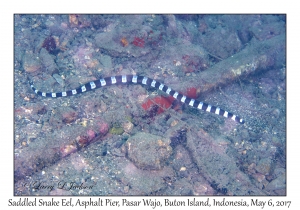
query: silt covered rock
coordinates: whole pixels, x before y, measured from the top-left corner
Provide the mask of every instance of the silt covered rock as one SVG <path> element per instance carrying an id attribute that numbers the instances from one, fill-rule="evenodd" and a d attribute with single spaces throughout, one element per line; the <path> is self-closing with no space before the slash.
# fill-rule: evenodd
<path id="1" fill-rule="evenodd" d="M 123 150 L 126 154 L 127 158 L 133 162 L 137 167 L 141 169 L 152 170 L 156 170 L 160 169 L 164 166 L 166 161 L 170 156 L 172 152 L 172 149 L 170 145 L 170 140 L 159 136 L 153 135 L 148 133 L 140 132 L 133 136 L 128 139 L 126 143 L 123 147 Z"/>

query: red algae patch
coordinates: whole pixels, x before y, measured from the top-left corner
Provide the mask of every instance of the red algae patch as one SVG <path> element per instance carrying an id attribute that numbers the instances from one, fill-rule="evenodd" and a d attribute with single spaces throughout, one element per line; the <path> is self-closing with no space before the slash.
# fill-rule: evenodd
<path id="1" fill-rule="evenodd" d="M 143 38 L 135 37 L 133 42 L 131 43 L 134 45 L 138 47 L 139 47 L 143 48 L 145 44 L 145 42 Z"/>
<path id="2" fill-rule="evenodd" d="M 187 88 L 185 95 L 193 99 L 196 99 L 198 95 L 197 90 L 197 88 L 193 87 L 189 87 L 191 88 Z"/>
<path id="3" fill-rule="evenodd" d="M 164 112 L 164 109 L 167 109 L 171 107 L 172 103 L 175 99 L 171 96 L 166 97 L 162 96 L 156 96 L 155 98 L 149 99 L 145 102 L 142 105 L 143 109 L 147 111 L 151 110 L 152 107 L 156 105 L 160 106 L 159 107 L 156 112 L 156 114 L 160 114 Z"/>

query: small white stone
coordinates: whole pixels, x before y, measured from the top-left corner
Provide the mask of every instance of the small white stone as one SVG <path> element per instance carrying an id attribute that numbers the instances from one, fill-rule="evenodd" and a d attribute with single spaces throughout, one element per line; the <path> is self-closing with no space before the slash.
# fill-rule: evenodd
<path id="1" fill-rule="evenodd" d="M 181 62 L 179 61 L 178 60 L 175 64 L 175 66 L 181 66 Z"/>

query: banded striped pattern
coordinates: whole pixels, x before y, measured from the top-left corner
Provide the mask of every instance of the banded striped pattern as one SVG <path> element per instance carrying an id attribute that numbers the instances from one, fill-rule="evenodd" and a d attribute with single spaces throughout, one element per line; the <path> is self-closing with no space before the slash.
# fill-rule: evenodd
<path id="1" fill-rule="evenodd" d="M 220 115 L 224 117 L 229 118 L 239 123 L 243 124 L 245 121 L 239 117 L 235 115 L 217 107 L 208 104 L 188 97 L 173 90 L 167 86 L 153 79 L 142 76 L 132 75 L 124 75 L 120 76 L 113 76 L 90 82 L 76 89 L 56 93 L 50 92 L 48 93 L 39 91 L 34 87 L 32 82 L 30 82 L 31 87 L 36 94 L 45 97 L 53 97 L 51 98 L 71 96 L 88 91 L 98 88 L 115 84 L 140 84 L 150 86 L 158 89 L 172 96 L 176 99 L 195 108 Z"/>

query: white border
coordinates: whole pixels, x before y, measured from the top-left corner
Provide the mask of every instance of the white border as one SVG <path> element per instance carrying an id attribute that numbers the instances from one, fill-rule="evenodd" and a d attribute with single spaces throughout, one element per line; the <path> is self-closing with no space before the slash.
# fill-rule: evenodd
<path id="1" fill-rule="evenodd" d="M 260 0 L 242 1 L 238 0 L 232 1 L 217 0 L 211 1 L 167 1 L 165 2 L 156 0 L 146 1 L 117 1 L 113 0 L 107 1 L 60 1 L 56 0 L 48 1 L 16 0 L 14 1 L 5 1 L 1 2 L 1 52 L 1 82 L 2 90 L 1 95 L 2 99 L 1 104 L 1 128 L 2 134 L 1 143 L 1 164 L 2 168 L 1 173 L 1 200 L 0 205 L 7 209 L 8 199 L 13 197 L 13 91 L 13 14 L 18 13 L 118 13 L 205 13 L 275 13 L 287 13 L 287 30 L 288 34 L 287 41 L 288 45 L 287 50 L 288 61 L 287 66 L 287 87 L 288 93 L 287 114 L 287 158 L 288 162 L 287 173 L 287 197 L 279 197 L 273 199 L 275 200 L 292 200 L 292 205 L 290 209 L 300 209 L 298 191 L 300 186 L 298 178 L 300 170 L 299 165 L 299 146 L 300 139 L 298 138 L 299 122 L 300 118 L 298 108 L 300 104 L 299 88 L 299 81 L 300 77 L 299 68 L 299 20 L 298 1 L 292 1 Z M 240 200 L 240 198 L 230 198 L 230 200 Z M 122 199 L 115 196 L 114 199 Z M 272 197 L 261 197 L 267 199 Z M 274 209 L 265 207 L 264 209 Z"/>

